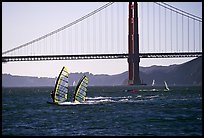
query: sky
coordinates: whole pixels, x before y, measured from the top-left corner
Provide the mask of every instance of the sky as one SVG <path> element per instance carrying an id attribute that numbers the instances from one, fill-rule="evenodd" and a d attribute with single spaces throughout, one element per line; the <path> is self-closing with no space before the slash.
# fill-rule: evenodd
<path id="1" fill-rule="evenodd" d="M 72 22 L 77 19 L 87 14 L 105 4 L 104 2 L 59 2 L 61 3 L 55 2 L 39 2 L 2 2 L 2 51 L 8 50 L 20 45 L 28 42 L 34 39 L 44 35 L 65 25 Z M 43 61 L 35 61 L 29 62 L 25 61 L 21 62 L 14 62 L 2 63 L 2 74 L 5 73 L 15 75 L 27 76 L 48 77 L 52 78 L 58 76 L 60 69 L 65 65 L 70 73 L 81 72 L 89 72 L 93 74 L 107 74 L 111 75 L 118 74 L 124 72 L 128 70 L 128 64 L 127 59 L 98 59 L 96 60 L 65 60 Z M 180 64 L 191 60 L 195 58 L 172 58 L 166 59 L 157 58 L 159 59 L 151 58 L 145 59 L 141 58 L 140 61 L 140 66 L 147 67 L 154 65 L 159 65 L 166 66 L 174 64 Z M 202 17 L 202 2 L 167 2 L 171 5 L 197 16 Z"/>

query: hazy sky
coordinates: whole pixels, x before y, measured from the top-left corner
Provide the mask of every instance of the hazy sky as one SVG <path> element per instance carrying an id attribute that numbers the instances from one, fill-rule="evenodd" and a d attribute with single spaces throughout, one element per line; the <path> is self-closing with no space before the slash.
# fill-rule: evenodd
<path id="1" fill-rule="evenodd" d="M 2 51 L 5 51 L 30 41 L 34 39 L 44 35 L 61 27 L 87 14 L 105 4 L 106 3 L 100 2 L 62 2 L 58 3 L 56 2 L 52 3 L 42 2 L 38 3 L 34 2 L 2 2 Z M 116 74 L 121 73 L 128 70 L 128 66 L 127 59 L 111 59 L 107 60 L 103 59 L 99 60 L 64 60 L 48 61 L 16 62 L 2 63 L 2 73 L 7 73 L 15 75 L 31 76 L 48 77 L 56 77 L 63 66 L 66 66 L 69 72 L 73 73 L 76 72 L 90 72 L 94 74 Z M 170 2 L 168 3 L 178 8 L 200 17 L 202 17 L 202 2 Z M 194 59 L 192 58 L 175 58 L 171 59 L 140 59 L 140 66 L 163 65 L 179 64 Z"/>

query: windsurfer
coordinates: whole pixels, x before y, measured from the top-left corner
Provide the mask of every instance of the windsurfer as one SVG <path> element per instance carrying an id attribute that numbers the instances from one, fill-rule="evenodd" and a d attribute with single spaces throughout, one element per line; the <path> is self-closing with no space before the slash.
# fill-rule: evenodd
<path id="1" fill-rule="evenodd" d="M 53 90 L 50 94 L 53 101 L 54 103 L 54 92 Z"/>

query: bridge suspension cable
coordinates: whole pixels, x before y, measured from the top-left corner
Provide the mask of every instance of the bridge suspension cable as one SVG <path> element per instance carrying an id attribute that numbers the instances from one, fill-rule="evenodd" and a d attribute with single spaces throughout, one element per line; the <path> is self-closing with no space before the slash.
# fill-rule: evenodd
<path id="1" fill-rule="evenodd" d="M 175 12 L 181 11 L 179 12 L 181 12 L 196 18 L 200 19 L 201 23 L 202 22 L 202 18 L 195 15 L 194 15 L 182 10 L 170 5 L 164 2 L 161 2 L 164 4 L 178 11 Z M 157 2 L 156 1 L 156 3 L 157 3 Z"/>
<path id="2" fill-rule="evenodd" d="M 128 24 L 127 3 L 122 2 L 113 4 L 113 1 L 106 4 L 84 16 L 60 28 L 34 40 L 2 53 L 2 55 L 9 53 L 14 55 L 8 57 L 18 58 L 19 54 L 23 59 L 23 56 L 27 57 L 27 60 L 38 58 L 39 61 L 41 57 L 45 57 L 50 60 L 56 56 L 60 59 L 60 56 L 75 58 L 80 56 L 89 55 L 89 59 L 92 59 L 93 55 L 99 56 L 101 54 L 107 56 L 106 54 L 114 54 L 114 58 L 118 58 L 118 54 L 123 54 L 125 59 L 128 55 L 127 48 Z M 140 58 L 159 57 L 167 57 L 174 56 L 177 54 L 181 56 L 188 54 L 192 56 L 194 51 L 197 56 L 202 50 L 202 19 L 192 15 L 177 9 L 177 8 L 168 6 L 163 3 L 154 2 L 150 3 L 140 2 L 139 5 L 140 9 L 139 14 L 139 32 L 140 54 L 145 55 Z M 28 54 L 31 53 L 31 56 Z M 152 55 L 154 56 L 147 56 Z"/>
<path id="3" fill-rule="evenodd" d="M 97 13 L 106 8 L 114 3 L 115 2 L 110 2 L 106 4 L 97 9 L 86 15 L 66 25 L 54 31 L 52 31 L 52 32 L 45 35 L 29 42 L 14 48 L 9 50 L 2 53 L 2 55 L 6 54 L 15 50 L 17 50 L 21 48 L 25 47 L 31 44 L 46 38 L 53 35 L 54 34 L 55 34 L 63 30 L 65 30 L 65 29 L 74 25 L 91 16 Z"/>
<path id="4" fill-rule="evenodd" d="M 172 11 L 177 12 L 177 13 L 190 18 L 196 20 L 200 22 L 202 22 L 202 18 L 199 17 L 184 11 L 174 7 L 170 5 L 163 2 L 161 3 L 163 4 L 158 3 L 159 2 L 153 2 L 157 4 L 158 4 L 158 5 L 163 7 Z M 162 5 L 162 4 L 168 5 L 169 7 Z M 170 7 L 172 8 L 169 8 Z"/>
<path id="5" fill-rule="evenodd" d="M 160 53 L 175 52 L 179 53 L 180 52 L 197 52 L 202 51 L 201 44 L 202 46 L 202 39 L 201 41 L 202 34 L 201 29 L 202 31 L 202 18 L 198 17 L 194 15 L 174 7 L 168 4 L 162 2 L 158 3 L 159 2 L 153 2 L 152 5 L 148 2 L 147 1 L 146 4 L 142 4 L 146 2 L 140 2 L 139 6 L 140 6 L 139 22 L 140 28 L 140 35 L 139 33 L 140 41 L 140 53 Z"/>

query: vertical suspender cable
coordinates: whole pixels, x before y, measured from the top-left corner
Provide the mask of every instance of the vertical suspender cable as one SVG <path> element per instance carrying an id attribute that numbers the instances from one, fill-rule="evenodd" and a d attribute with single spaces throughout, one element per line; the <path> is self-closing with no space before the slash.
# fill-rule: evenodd
<path id="1" fill-rule="evenodd" d="M 189 51 L 189 16 L 188 18 L 188 53 Z"/>
<path id="2" fill-rule="evenodd" d="M 177 49 L 176 47 L 178 53 L 178 13 L 176 11 L 176 45 Z"/>
<path id="3" fill-rule="evenodd" d="M 60 33 L 61 35 L 60 31 L 58 34 L 57 43 L 57 49 L 59 49 L 59 55 L 61 52 L 61 47 L 60 42 L 61 44 L 60 37 Z M 43 38 L 43 40 L 44 40 L 44 39 Z"/>
<path id="4" fill-rule="evenodd" d="M 93 29 L 93 44 L 91 49 L 92 51 L 90 52 L 93 52 L 95 47 L 96 47 L 96 26 L 95 28 L 96 24 L 95 19 L 96 21 L 95 16 L 94 14 L 93 16 L 93 24 L 92 29 L 93 27 L 92 31 Z"/>
<path id="5" fill-rule="evenodd" d="M 166 40 L 166 7 L 165 10 L 165 53 L 166 51 L 166 43 L 167 45 Z"/>
<path id="6" fill-rule="evenodd" d="M 112 40 L 113 42 L 112 38 L 113 40 L 112 34 L 113 33 L 112 30 L 113 32 L 112 27 L 113 18 L 112 20 L 113 16 L 113 12 L 112 14 L 113 10 L 111 9 L 114 7 L 111 6 L 109 14 L 110 19 L 108 24 L 109 26 L 109 31 L 108 29 L 109 33 L 109 50 L 110 52 L 114 52 L 112 48 L 113 47 L 113 43 Z"/>
<path id="7" fill-rule="evenodd" d="M 72 34 L 73 30 L 72 32 L 73 28 L 72 30 L 73 27 L 70 28 L 69 43 L 70 45 L 69 46 L 69 50 L 71 54 L 72 52 L 72 48 L 74 44 L 73 43 L 72 39 L 73 37 L 72 38 L 73 34 L 72 36 L 73 32 Z"/>
<path id="8" fill-rule="evenodd" d="M 86 46 L 86 51 L 88 55 L 89 53 L 90 52 L 88 46 L 89 48 L 89 44 L 88 44 L 90 40 L 88 39 L 91 37 L 89 37 L 92 32 L 91 31 L 89 27 L 89 20 L 91 19 L 87 19 L 86 26 L 86 30 L 84 38 L 85 38 Z"/>
<path id="9" fill-rule="evenodd" d="M 126 51 L 125 50 L 124 47 L 126 46 L 125 43 L 126 45 L 125 40 L 125 35 L 126 37 L 125 33 L 126 35 L 125 30 L 126 25 L 125 22 L 126 22 L 125 18 L 126 20 L 125 15 L 125 4 L 123 4 L 123 16 L 122 20 L 123 18 L 122 23 L 123 23 L 122 26 L 123 29 L 122 34 L 123 34 L 122 37 L 122 45 L 123 47 L 122 52 Z"/>
<path id="10" fill-rule="evenodd" d="M 182 51 L 184 51 L 184 31 L 183 26 L 184 28 L 183 19 L 183 13 L 182 15 Z"/>
<path id="11" fill-rule="evenodd" d="M 81 22 L 81 30 L 80 28 L 81 32 L 80 35 L 81 33 L 81 41 L 80 39 L 81 45 L 80 44 L 81 49 L 81 52 L 84 53 L 84 39 L 83 38 L 84 34 L 83 36 L 84 30 L 84 28 L 83 23 L 85 22 Z"/>
<path id="12" fill-rule="evenodd" d="M 52 44 L 51 39 L 52 41 L 52 36 L 48 37 L 50 38 L 50 43 L 49 44 L 50 50 L 49 48 L 50 52 L 50 55 L 52 55 Z"/>
<path id="13" fill-rule="evenodd" d="M 119 18 L 120 17 L 119 14 L 119 5 L 121 4 L 117 3 L 117 32 L 116 30 L 117 34 L 117 41 L 116 39 L 117 45 L 116 43 L 117 53 L 121 52 L 120 51 L 120 45 L 119 47 L 120 41 L 119 36 L 120 32 L 119 27 L 120 27 L 120 23 Z"/>
<path id="14" fill-rule="evenodd" d="M 154 36 L 153 41 L 153 47 L 155 53 L 155 4 L 153 4 L 153 38 Z"/>
<path id="15" fill-rule="evenodd" d="M 113 34 L 113 30 L 114 32 L 113 27 L 113 17 L 114 19 L 113 12 L 113 6 L 111 6 L 111 51 L 115 52 L 114 49 L 114 43 L 113 40 L 114 42 Z M 112 48 L 113 48 L 113 49 L 112 50 Z"/>
<path id="16" fill-rule="evenodd" d="M 56 45 L 56 49 L 60 50 L 59 51 L 59 55 L 61 51 L 61 49 L 60 43 L 59 36 L 61 34 L 57 33 Z"/>
<path id="17" fill-rule="evenodd" d="M 99 13 L 99 18 L 98 16 L 99 20 L 99 39 L 98 52 L 102 52 L 103 51 L 102 42 L 102 30 L 101 32 L 102 26 L 102 18 L 101 20 L 102 16 L 100 11 Z"/>
<path id="18" fill-rule="evenodd" d="M 172 9 L 171 11 L 171 53 L 172 51 Z"/>
<path id="19" fill-rule="evenodd" d="M 78 48 L 76 53 L 79 54 L 81 53 L 82 48 L 80 44 L 81 42 L 81 27 L 80 29 L 81 24 L 82 23 L 78 24 L 78 25 L 77 29 L 78 27 L 77 32 L 77 48 Z"/>
<path id="20" fill-rule="evenodd" d="M 63 54 L 68 54 L 67 51 L 66 36 L 66 30 L 64 30 L 63 33 L 64 34 L 63 37 L 64 42 L 63 45 L 65 48 L 65 53 Z"/>
<path id="21" fill-rule="evenodd" d="M 201 50 L 201 44 L 202 38 L 201 40 L 201 35 L 200 30 L 201 32 L 200 21 L 199 23 L 199 50 Z"/>
<path id="22" fill-rule="evenodd" d="M 55 46 L 56 51 L 58 52 L 59 48 L 57 48 L 57 45 L 58 33 L 56 33 L 56 37 Z M 40 41 L 39 40 L 39 42 L 40 42 Z"/>
<path id="23" fill-rule="evenodd" d="M 147 1 L 147 33 L 148 39 L 147 37 L 148 47 L 148 53 L 149 51 L 149 5 Z"/>
<path id="24" fill-rule="evenodd" d="M 50 39 L 52 40 L 51 43 L 52 49 L 51 47 L 52 53 L 51 54 L 53 55 L 55 50 L 54 49 L 55 43 L 54 45 L 55 40 L 54 42 L 55 35 L 51 35 L 52 38 Z M 37 53 L 37 48 L 36 51 Z"/>
<path id="25" fill-rule="evenodd" d="M 161 45 L 161 31 L 160 18 L 160 5 L 159 8 L 159 53 L 160 51 L 161 47 L 160 49 Z"/>
<path id="26" fill-rule="evenodd" d="M 90 50 L 90 40 L 91 42 L 90 38 L 91 30 L 90 31 L 90 26 L 89 21 L 90 23 L 90 18 L 88 18 L 87 21 L 87 28 L 86 33 L 87 31 L 86 36 L 86 43 L 87 47 L 85 48 L 87 48 L 87 52 L 91 51 Z M 92 33 L 93 33 L 93 32 L 92 31 Z"/>
<path id="27" fill-rule="evenodd" d="M 141 51 L 143 51 L 144 43 L 143 45 L 144 41 L 144 33 L 143 35 L 144 30 L 144 26 L 143 23 L 144 25 L 143 20 L 143 14 L 144 14 L 143 10 L 143 6 L 142 2 L 140 2 L 141 12 L 140 16 L 141 18 L 140 23 L 142 31 L 141 29 L 140 33 L 141 31 L 141 38 L 140 36 L 141 40 L 140 38 L 141 46 Z"/>
<path id="28" fill-rule="evenodd" d="M 33 54 L 33 46 L 31 42 L 30 47 L 30 53 L 29 53 L 31 57 Z M 28 54 L 28 53 L 27 52 L 27 54 Z"/>
<path id="29" fill-rule="evenodd" d="M 75 28 L 76 26 L 75 31 L 75 46 L 74 50 L 77 55 L 77 53 L 79 48 L 78 45 L 78 38 L 79 40 L 78 35 L 78 25 L 76 23 Z"/>
<path id="30" fill-rule="evenodd" d="M 105 48 L 104 52 L 107 52 L 108 54 L 108 50 L 107 39 L 108 35 L 107 28 L 108 26 L 107 25 L 108 19 L 107 10 L 105 10 L 105 32 L 104 36 L 105 38 L 105 42 L 104 46 Z"/>
<path id="31" fill-rule="evenodd" d="M 46 52 L 48 52 L 47 44 L 47 38 L 45 38 L 45 50 L 45 54 L 47 55 L 48 53 L 47 54 Z"/>
<path id="32" fill-rule="evenodd" d="M 193 20 L 194 22 L 193 21 L 194 25 L 194 53 L 196 51 L 195 48 L 195 29 L 196 31 L 195 26 L 195 20 Z"/>
<path id="33" fill-rule="evenodd" d="M 129 4 L 125 3 L 124 6 L 124 10 L 123 8 L 124 12 L 124 20 L 123 20 L 125 23 L 123 29 L 124 27 L 123 39 L 124 37 L 124 43 L 123 41 L 124 45 L 124 50 L 127 54 L 128 50 L 127 40 L 126 42 L 127 38 L 128 34 L 127 36 L 128 32 L 127 34 L 128 30 L 127 32 L 128 28 L 127 30 L 128 22 L 127 17 L 128 19 L 127 12 L 127 8 L 128 10 L 127 5 Z"/>

